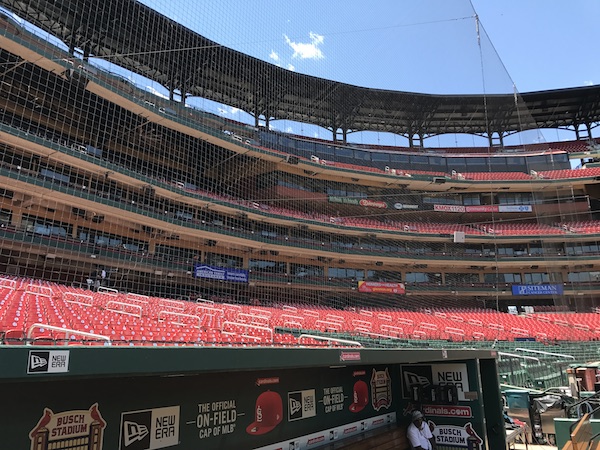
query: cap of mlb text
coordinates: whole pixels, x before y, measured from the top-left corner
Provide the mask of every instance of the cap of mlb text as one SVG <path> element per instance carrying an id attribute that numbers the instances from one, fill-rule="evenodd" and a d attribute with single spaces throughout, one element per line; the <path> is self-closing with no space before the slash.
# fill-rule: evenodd
<path id="1" fill-rule="evenodd" d="M 269 391 L 265 391 L 256 398 L 255 411 L 255 421 L 246 428 L 246 432 L 252 435 L 261 435 L 269 432 L 281 422 L 283 417 L 283 403 L 281 397 L 277 392 Z"/>
<path id="2" fill-rule="evenodd" d="M 360 411 L 367 405 L 368 401 L 368 387 L 366 382 L 362 380 L 358 380 L 354 385 L 353 392 L 353 403 L 349 406 L 349 410 L 355 413 Z"/>

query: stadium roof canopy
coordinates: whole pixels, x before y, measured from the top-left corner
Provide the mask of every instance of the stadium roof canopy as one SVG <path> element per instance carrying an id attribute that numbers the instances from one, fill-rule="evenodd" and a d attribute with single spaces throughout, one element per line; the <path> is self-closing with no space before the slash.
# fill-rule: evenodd
<path id="1" fill-rule="evenodd" d="M 297 73 L 222 46 L 164 16 L 135 0 L 103 0 L 100 8 L 95 0 L 0 0 L 1 4 L 23 18 L 62 40 L 72 49 L 83 49 L 84 56 L 100 57 L 161 84 L 171 92 L 201 97 L 241 109 L 258 119 L 271 120 L 284 119 L 313 124 L 335 131 L 382 131 L 412 137 L 424 137 L 450 133 L 467 133 L 488 136 L 501 136 L 532 128 L 569 128 L 577 130 L 582 124 L 589 130 L 600 121 L 600 87 L 594 86 L 525 93 L 518 95 L 435 95 L 365 88 Z"/>

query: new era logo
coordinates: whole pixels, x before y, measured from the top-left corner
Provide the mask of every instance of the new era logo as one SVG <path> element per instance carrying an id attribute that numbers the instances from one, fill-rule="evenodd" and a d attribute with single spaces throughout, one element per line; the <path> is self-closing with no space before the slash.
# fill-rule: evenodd
<path id="1" fill-rule="evenodd" d="M 431 382 L 427 377 L 414 373 L 406 371 L 404 373 L 406 385 L 408 386 L 417 385 L 421 385 L 424 387 L 430 386 Z"/>
<path id="2" fill-rule="evenodd" d="M 149 433 L 147 426 L 133 422 L 129 421 L 124 421 L 124 431 L 123 429 L 124 437 L 124 444 L 126 448 L 134 442 L 140 441 L 146 437 Z"/>
<path id="3" fill-rule="evenodd" d="M 296 399 L 290 397 L 289 399 L 291 416 L 293 416 L 297 414 L 302 408 L 302 403 Z"/>
<path id="4" fill-rule="evenodd" d="M 150 434 L 149 430 L 152 424 L 152 412 L 149 410 L 136 412 L 124 413 L 122 417 L 121 430 L 121 450 L 147 450 L 151 448 L 150 441 Z"/>
<path id="5" fill-rule="evenodd" d="M 316 411 L 315 390 L 313 389 L 300 391 L 288 392 L 288 421 L 291 421 L 303 419 L 316 416 Z"/>
<path id="6" fill-rule="evenodd" d="M 69 371 L 69 350 L 37 351 L 31 350 L 29 354 L 27 365 L 27 373 L 31 374 L 38 373 L 64 373 Z"/>
<path id="7" fill-rule="evenodd" d="M 179 441 L 179 430 L 180 406 L 170 406 L 145 410 L 125 412 L 121 414 L 121 433 L 119 450 L 155 450 L 178 445 Z"/>
<path id="8" fill-rule="evenodd" d="M 31 355 L 30 356 L 30 369 L 33 370 L 41 368 L 45 366 L 47 366 L 48 362 L 47 358 L 43 358 L 43 357 L 33 354 Z"/>

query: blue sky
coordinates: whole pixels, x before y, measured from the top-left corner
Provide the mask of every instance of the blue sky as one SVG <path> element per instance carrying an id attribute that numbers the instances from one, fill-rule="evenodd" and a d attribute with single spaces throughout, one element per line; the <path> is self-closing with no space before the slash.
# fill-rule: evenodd
<path id="1" fill-rule="evenodd" d="M 600 58 L 594 57 L 593 45 L 600 40 L 600 28 L 596 23 L 600 13 L 600 3 L 596 0 L 573 0 L 569 2 L 554 0 L 502 0 L 422 0 L 409 2 L 404 0 L 338 1 L 309 0 L 295 1 L 267 0 L 226 0 L 222 2 L 190 2 L 186 0 L 142 0 L 148 5 L 219 43 L 294 71 L 362 86 L 413 92 L 457 94 L 523 92 L 581 86 L 600 83 Z M 509 144 L 574 139 L 574 133 L 552 131 L 528 132 L 509 138 Z M 330 139 L 331 132 L 310 126 L 280 121 L 273 124 L 280 130 Z M 486 145 L 480 138 L 448 136 L 426 140 L 430 146 Z M 395 145 L 407 145 L 405 139 L 378 133 L 363 133 L 349 137 L 357 142 L 373 141 Z M 242 121 L 248 120 L 245 114 L 233 108 L 219 107 L 200 100 L 198 105 L 206 109 L 217 108 L 220 114 Z"/>
<path id="2" fill-rule="evenodd" d="M 596 0 L 574 0 L 567 2 L 555 0 L 422 0 L 408 2 L 404 0 L 339 1 L 305 0 L 298 1 L 260 0 L 251 1 L 235 0 L 191 2 L 187 0 L 142 0 L 147 4 L 219 43 L 296 71 L 371 87 L 425 92 L 464 93 L 480 90 L 481 66 L 474 14 L 478 14 L 481 25 L 481 46 L 491 90 L 504 89 L 504 82 L 512 89 L 513 80 L 520 92 L 577 86 L 599 82 L 600 61 L 593 53 L 594 44 L 600 41 L 600 28 L 596 25 L 600 12 L 600 3 Z M 494 58 L 503 63 L 506 69 L 505 74 L 499 74 L 503 69 Z"/>

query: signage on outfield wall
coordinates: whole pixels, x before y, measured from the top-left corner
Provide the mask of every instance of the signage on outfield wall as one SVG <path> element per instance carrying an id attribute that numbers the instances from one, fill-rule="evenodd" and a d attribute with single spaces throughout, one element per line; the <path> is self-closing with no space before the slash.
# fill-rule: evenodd
<path id="1" fill-rule="evenodd" d="M 499 212 L 532 212 L 532 206 L 530 205 L 503 205 L 499 206 Z"/>
<path id="2" fill-rule="evenodd" d="M 443 205 L 435 204 L 434 207 L 434 211 L 445 212 L 451 212 L 464 213 L 465 211 L 465 207 L 461 205 Z"/>
<path id="3" fill-rule="evenodd" d="M 355 205 L 359 206 L 359 199 L 357 198 L 347 197 L 333 196 L 329 196 L 327 200 L 331 203 L 337 203 Z"/>
<path id="4" fill-rule="evenodd" d="M 193 275 L 196 278 L 203 278 L 224 281 L 248 283 L 248 270 L 215 267 L 201 264 L 195 264 Z"/>
<path id="5" fill-rule="evenodd" d="M 378 282 L 358 281 L 358 288 L 359 292 L 374 293 L 382 293 L 405 294 L 405 287 L 403 283 Z"/>
<path id="6" fill-rule="evenodd" d="M 411 210 L 415 210 L 419 209 L 419 206 L 417 205 L 412 204 L 394 203 L 393 206 L 394 209 L 401 210 L 405 210 L 409 209 Z"/>
<path id="7" fill-rule="evenodd" d="M 465 206 L 465 211 L 468 213 L 487 213 L 498 212 L 500 208 L 496 205 L 471 205 L 469 206 Z"/>
<path id="8" fill-rule="evenodd" d="M 560 284 L 546 284 L 544 285 L 512 285 L 512 295 L 563 295 L 563 286 Z"/>
<path id="9" fill-rule="evenodd" d="M 362 206 L 365 207 L 369 207 L 381 209 L 387 209 L 388 206 L 386 202 L 381 201 L 377 201 L 366 199 L 361 199 L 359 203 L 361 207 Z"/>
<path id="10" fill-rule="evenodd" d="M 532 205 L 526 205 L 471 205 L 467 206 L 461 205 L 448 205 L 434 204 L 434 211 L 456 213 L 487 213 L 498 212 L 513 213 L 532 212 Z"/>
<path id="11" fill-rule="evenodd" d="M 327 200 L 331 203 L 338 203 L 366 207 L 382 209 L 387 209 L 388 205 L 386 202 L 374 200 L 366 199 L 361 199 L 348 197 L 334 196 L 329 196 Z"/>

